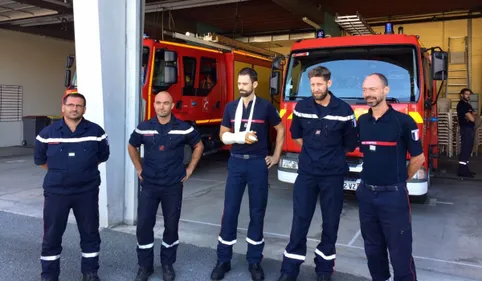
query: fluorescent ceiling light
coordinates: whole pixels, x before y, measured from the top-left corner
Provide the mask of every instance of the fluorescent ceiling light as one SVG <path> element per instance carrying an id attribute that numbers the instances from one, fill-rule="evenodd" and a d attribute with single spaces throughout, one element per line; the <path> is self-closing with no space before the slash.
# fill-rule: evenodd
<path id="1" fill-rule="evenodd" d="M 321 27 L 320 25 L 314 22 L 308 18 L 307 17 L 303 17 L 302 20 L 309 25 L 317 29 L 320 29 Z"/>

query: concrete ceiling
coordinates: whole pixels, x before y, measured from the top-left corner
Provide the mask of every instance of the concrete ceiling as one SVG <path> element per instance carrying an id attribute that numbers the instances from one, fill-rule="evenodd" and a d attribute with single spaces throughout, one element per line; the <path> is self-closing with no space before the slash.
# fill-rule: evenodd
<path id="1" fill-rule="evenodd" d="M 360 13 L 367 21 L 374 20 L 385 21 L 389 15 L 392 21 L 412 15 L 423 14 L 445 13 L 453 11 L 482 11 L 482 2 L 478 0 L 468 0 L 451 2 L 434 0 L 430 1 L 408 0 L 402 1 L 368 0 L 364 1 L 354 0 L 340 0 L 336 1 L 322 0 L 161 0 L 146 0 L 145 31 L 151 34 L 160 34 L 162 28 L 183 32 L 196 30 L 199 23 L 216 29 L 217 33 L 233 36 L 249 36 L 261 34 L 277 34 L 290 32 L 313 31 L 312 27 L 301 19 L 305 17 L 318 24 L 323 24 L 325 11 L 334 14 L 346 15 Z M 72 40 L 74 39 L 72 0 L 0 0 L 0 28 Z M 426 20 L 435 20 L 431 14 Z M 475 17 L 481 17 L 479 12 Z"/>

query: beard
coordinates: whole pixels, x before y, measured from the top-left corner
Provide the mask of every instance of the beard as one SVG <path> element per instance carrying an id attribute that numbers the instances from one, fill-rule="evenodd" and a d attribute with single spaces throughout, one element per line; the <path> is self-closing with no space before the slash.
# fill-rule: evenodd
<path id="1" fill-rule="evenodd" d="M 157 113 L 157 116 L 163 118 L 167 117 L 168 115 L 169 117 L 170 112 L 166 111 L 161 111 L 160 109 Z"/>
<path id="2" fill-rule="evenodd" d="M 247 97 L 249 96 L 254 92 L 251 90 L 252 91 L 240 90 L 240 96 L 243 97 Z"/>
<path id="3" fill-rule="evenodd" d="M 367 96 L 365 99 L 365 100 L 370 107 L 375 107 L 379 105 L 383 100 L 383 97 Z M 368 101 L 369 100 L 371 101 Z"/>
<path id="4" fill-rule="evenodd" d="M 328 91 L 323 92 L 321 91 L 317 91 L 319 92 L 314 92 L 312 95 L 314 99 L 320 101 L 324 100 L 327 96 L 328 95 Z M 316 94 L 322 94 L 320 95 L 314 95 Z"/>

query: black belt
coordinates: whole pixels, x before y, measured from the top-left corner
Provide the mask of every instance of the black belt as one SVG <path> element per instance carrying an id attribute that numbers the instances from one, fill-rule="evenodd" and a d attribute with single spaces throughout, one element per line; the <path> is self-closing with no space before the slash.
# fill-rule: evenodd
<path id="1" fill-rule="evenodd" d="M 375 192 L 388 191 L 398 191 L 400 187 L 397 185 L 371 185 L 364 183 L 364 186 L 368 189 Z"/>
<path id="2" fill-rule="evenodd" d="M 243 154 L 235 154 L 231 153 L 231 156 L 235 158 L 244 159 L 252 159 L 263 158 L 266 156 L 260 155 Z"/>

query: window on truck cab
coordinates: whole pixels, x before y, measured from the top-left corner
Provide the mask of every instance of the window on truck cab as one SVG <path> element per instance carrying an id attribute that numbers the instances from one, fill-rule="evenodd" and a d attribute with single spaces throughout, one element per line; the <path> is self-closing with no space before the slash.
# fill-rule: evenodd
<path id="1" fill-rule="evenodd" d="M 362 99 L 362 85 L 366 76 L 375 72 L 383 74 L 387 77 L 390 89 L 389 98 L 395 98 L 399 102 L 416 102 L 420 97 L 416 49 L 412 46 L 368 46 L 364 47 L 342 47 L 300 51 L 292 54 L 289 62 L 284 97 L 285 101 L 294 101 L 312 96 L 308 74 L 311 69 L 319 65 L 327 67 L 331 72 L 332 85 L 329 90 L 336 96 L 343 99 Z"/>
<path id="2" fill-rule="evenodd" d="M 197 96 L 208 96 L 212 89 L 216 85 L 217 81 L 216 61 L 217 60 L 213 58 L 201 57 L 200 64 L 200 69 L 199 82 L 197 92 Z"/>
<path id="3" fill-rule="evenodd" d="M 147 47 L 143 47 L 142 60 L 141 72 L 142 80 L 142 85 L 145 85 L 146 81 L 146 74 L 148 69 L 147 69 L 149 62 L 150 53 L 150 49 Z"/>
<path id="4" fill-rule="evenodd" d="M 154 66 L 152 78 L 152 88 L 155 93 L 166 90 L 172 85 L 164 83 L 165 79 L 165 67 L 166 63 L 164 59 L 164 50 L 162 49 L 156 49 L 155 52 L 154 62 Z"/>
<path id="5" fill-rule="evenodd" d="M 196 58 L 192 57 L 187 57 L 186 55 L 183 59 L 184 80 L 183 91 L 183 96 L 195 96 L 196 94 L 195 82 L 196 76 L 196 62 L 197 64 Z"/>

